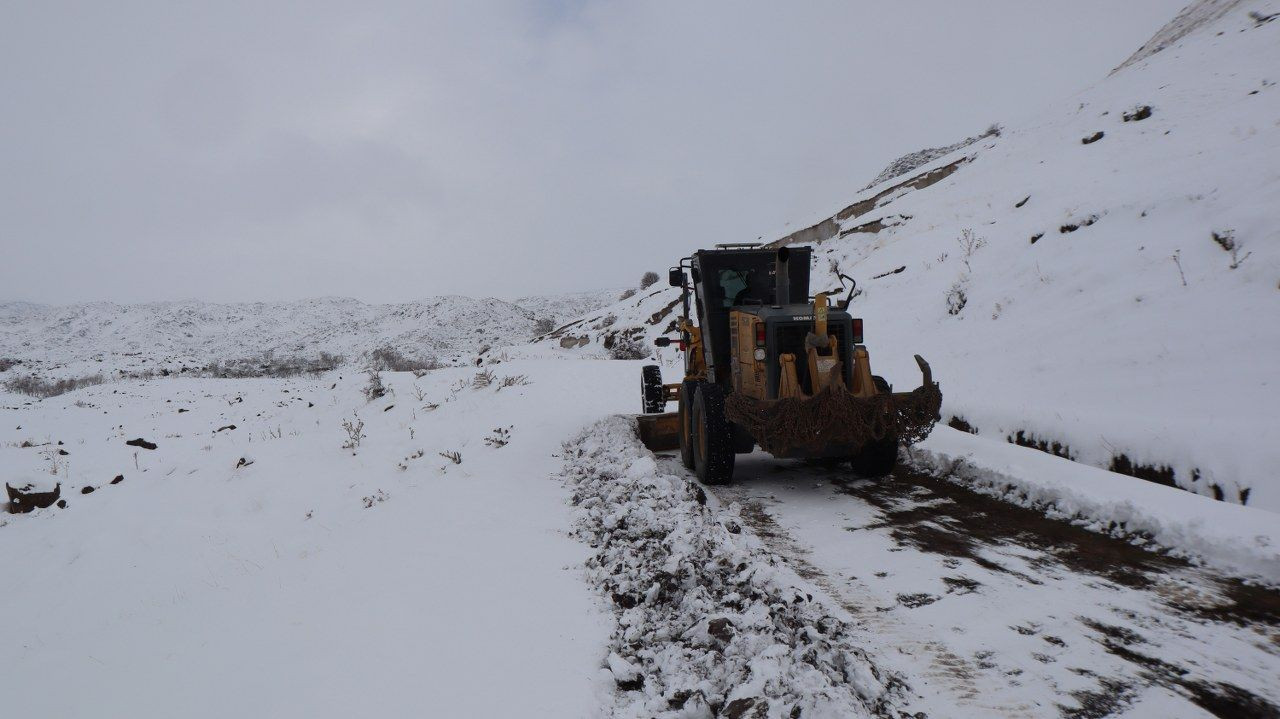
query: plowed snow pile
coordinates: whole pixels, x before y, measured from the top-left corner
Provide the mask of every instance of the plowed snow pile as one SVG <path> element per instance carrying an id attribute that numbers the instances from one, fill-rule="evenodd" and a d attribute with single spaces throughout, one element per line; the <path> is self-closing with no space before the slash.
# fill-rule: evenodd
<path id="1" fill-rule="evenodd" d="M 743 528 L 732 512 L 708 506 L 705 494 L 685 477 L 660 473 L 650 453 L 636 440 L 633 422 L 617 417 L 602 421 L 565 445 L 565 477 L 573 489 L 573 503 L 578 506 L 577 533 L 596 550 L 587 563 L 590 579 L 609 596 L 618 618 L 607 662 L 619 688 L 614 716 L 696 719 L 704 717 L 827 717 L 890 716 L 890 705 L 902 682 L 881 673 L 850 639 L 848 625 L 815 600 L 812 590 Z"/>

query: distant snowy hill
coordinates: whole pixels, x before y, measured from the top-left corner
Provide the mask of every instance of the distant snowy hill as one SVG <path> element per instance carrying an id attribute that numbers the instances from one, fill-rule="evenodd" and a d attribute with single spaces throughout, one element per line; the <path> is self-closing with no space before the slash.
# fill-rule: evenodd
<path id="1" fill-rule="evenodd" d="M 510 302 L 534 313 L 535 317 L 551 319 L 556 326 L 587 313 L 612 304 L 625 292 L 625 288 L 608 289 L 560 294 L 521 297 L 510 300 Z"/>
<path id="2" fill-rule="evenodd" d="M 221 304 L 189 301 L 121 305 L 107 302 L 53 307 L 22 302 L 0 303 L 0 357 L 39 362 L 43 366 L 100 359 L 108 368 L 133 367 L 147 362 L 151 365 L 199 364 L 271 352 L 278 356 L 314 356 L 323 351 L 353 359 L 377 347 L 391 346 L 410 356 L 474 354 L 480 347 L 522 343 L 535 335 L 535 321 L 543 316 L 555 320 L 616 298 L 616 291 L 523 298 L 528 307 L 501 300 L 446 296 L 399 304 L 367 304 L 347 298 L 321 298 L 293 302 Z"/>
<path id="3" fill-rule="evenodd" d="M 1280 2 L 1204 0 L 1189 7 L 1121 68 L 1091 88 L 1021 123 L 856 194 L 851 205 L 788 239 L 816 246 L 813 290 L 840 289 L 835 270 L 857 277 L 863 291 L 851 308 L 865 318 L 873 368 L 901 388 L 919 380 L 911 355 L 918 352 L 930 360 L 944 390 L 944 419 L 961 418 L 983 435 L 1038 445 L 1074 459 L 1231 501 L 1280 510 L 1280 423 L 1274 419 L 1280 396 L 1280 215 L 1280 20 Z M 605 345 L 626 337 L 652 338 L 672 329 L 674 290 L 656 290 L 598 310 L 545 340 L 569 352 L 604 355 Z"/>

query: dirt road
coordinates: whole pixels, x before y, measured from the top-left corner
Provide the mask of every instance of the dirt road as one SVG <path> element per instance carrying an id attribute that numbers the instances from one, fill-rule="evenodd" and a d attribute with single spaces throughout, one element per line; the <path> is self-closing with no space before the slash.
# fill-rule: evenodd
<path id="1" fill-rule="evenodd" d="M 934 717 L 971 716 L 1049 717 L 1280 717 L 1280 592 L 1250 586 L 1180 560 L 977 494 L 943 480 L 903 469 L 882 481 L 855 480 L 844 470 L 793 461 L 778 461 L 760 453 L 739 457 L 734 486 L 709 488 L 724 505 L 736 503 L 755 532 L 778 554 L 855 618 L 867 647 L 906 678 L 919 698 L 912 710 Z M 675 458 L 666 457 L 663 470 L 683 472 Z"/>

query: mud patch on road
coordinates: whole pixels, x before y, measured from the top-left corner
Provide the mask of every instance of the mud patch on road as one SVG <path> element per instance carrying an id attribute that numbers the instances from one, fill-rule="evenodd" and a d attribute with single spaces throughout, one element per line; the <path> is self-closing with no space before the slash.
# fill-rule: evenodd
<path id="1" fill-rule="evenodd" d="M 883 513 L 884 519 L 866 528 L 888 528 L 895 540 L 920 550 L 968 560 L 993 571 L 1012 571 L 982 553 L 984 549 L 1006 550 L 1014 546 L 1031 550 L 1030 564 L 1050 575 L 1059 570 L 1090 574 L 1130 589 L 1151 590 L 1162 596 L 1170 607 L 1205 620 L 1270 627 L 1274 636 L 1280 636 L 1280 591 L 1202 572 L 1187 561 L 1066 522 L 1045 517 L 1041 512 L 970 491 L 948 481 L 900 468 L 893 478 L 878 482 L 833 480 L 842 492 L 872 504 Z M 1194 602 L 1165 588 L 1164 578 L 1176 572 L 1193 572 L 1213 589 Z M 1026 577 L 1035 584 L 1043 580 Z"/>
<path id="2" fill-rule="evenodd" d="M 1139 691 L 1132 684 L 1108 678 L 1098 678 L 1097 680 L 1101 688 L 1095 691 L 1079 691 L 1071 692 L 1071 696 L 1078 703 L 1079 707 L 1069 707 L 1059 704 L 1059 710 L 1063 719 L 1100 719 L 1116 714 L 1132 703 Z"/>
<path id="3" fill-rule="evenodd" d="M 1098 631 L 1101 636 L 1095 638 L 1108 652 L 1142 669 L 1140 675 L 1149 682 L 1163 686 L 1182 694 L 1198 706 L 1213 715 L 1225 719 L 1274 719 L 1280 716 L 1280 708 L 1268 700 L 1231 683 L 1206 680 L 1190 677 L 1188 669 L 1149 655 L 1132 647 L 1148 643 L 1143 638 L 1124 628 L 1083 620 L 1084 624 Z"/>
<path id="4" fill-rule="evenodd" d="M 1280 661 L 1280 593 L 1230 579 L 1178 557 L 1145 548 L 1156 545 L 1134 532 L 1053 518 L 1042 511 L 978 493 L 945 478 L 904 469 L 882 482 L 855 479 L 844 468 L 804 462 L 744 461 L 737 485 L 713 488 L 723 504 L 737 503 L 741 518 L 783 560 L 849 610 L 870 636 L 887 638 L 931 693 L 974 716 L 1033 716 L 1104 717 L 1151 699 L 1220 716 L 1272 716 L 1279 698 L 1266 679 Z M 1003 625 L 984 620 L 979 604 L 1010 618 Z"/>
<path id="5" fill-rule="evenodd" d="M 1044 580 L 1020 574 L 991 558 L 1015 552 L 1046 579 L 1063 572 L 1092 575 L 1120 588 L 1147 592 L 1178 616 L 1214 632 L 1213 624 L 1230 623 L 1254 629 L 1274 647 L 1280 646 L 1280 592 L 1204 572 L 1183 559 L 1143 549 L 1135 544 L 1045 516 L 1036 510 L 1016 506 L 928 475 L 900 471 L 891 479 L 879 482 L 835 481 L 841 492 L 870 503 L 882 513 L 883 519 L 865 527 L 887 530 L 897 543 L 916 549 L 970 561 L 989 570 L 1018 575 L 1035 584 Z M 1221 717 L 1280 717 L 1280 708 L 1268 700 L 1235 685 L 1190 677 L 1191 670 L 1149 655 L 1156 650 L 1142 635 L 1130 628 L 1080 616 L 1079 620 L 1109 653 L 1135 666 L 1143 680 L 1175 691 L 1208 712 Z M 1100 690 L 1071 693 L 1079 707 L 1059 707 L 1065 717 L 1103 717 L 1121 710 L 1137 695 L 1135 684 L 1099 677 Z M 1188 587 L 1186 577 L 1194 578 L 1195 587 Z M 952 578 L 943 578 L 951 588 Z"/>

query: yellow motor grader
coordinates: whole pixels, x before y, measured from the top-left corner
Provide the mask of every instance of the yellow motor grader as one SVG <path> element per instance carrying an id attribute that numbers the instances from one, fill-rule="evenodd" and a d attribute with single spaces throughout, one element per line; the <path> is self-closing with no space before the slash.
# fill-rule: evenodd
<path id="1" fill-rule="evenodd" d="M 774 250 L 752 245 L 718 245 L 712 250 L 698 250 L 670 270 L 669 284 L 682 290 L 681 314 L 677 321 L 678 337 L 659 337 L 658 346 L 677 345 L 684 354 L 684 381 L 664 386 L 657 364 L 642 368 L 642 388 L 645 414 L 640 416 L 641 437 L 651 449 L 679 449 L 683 463 L 708 485 L 731 482 L 737 453 L 751 453 L 756 446 L 779 458 L 831 458 L 850 461 L 855 474 L 879 478 L 892 472 L 899 446 L 924 439 L 940 416 L 941 392 L 925 359 L 915 356 L 924 379 L 919 389 L 895 394 L 884 379 L 871 373 L 868 351 L 863 344 L 863 323 L 847 311 L 854 287 L 838 306 L 832 307 L 825 292 L 809 297 L 811 247 L 785 247 Z M 666 402 L 678 402 L 678 412 L 662 414 Z"/>

